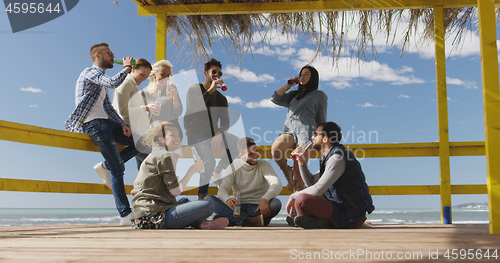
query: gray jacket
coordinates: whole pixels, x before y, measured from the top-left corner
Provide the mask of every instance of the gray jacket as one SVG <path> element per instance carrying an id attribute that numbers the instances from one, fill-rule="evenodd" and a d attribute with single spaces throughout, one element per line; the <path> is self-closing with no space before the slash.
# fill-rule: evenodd
<path id="1" fill-rule="evenodd" d="M 328 97 L 322 90 L 314 90 L 298 101 L 295 97 L 290 102 L 290 93 L 286 93 L 282 96 L 280 96 L 275 92 L 272 97 L 271 101 L 277 105 L 289 108 L 286 118 L 283 130 L 284 133 L 289 133 L 294 135 L 296 144 L 302 144 L 310 140 L 316 129 L 314 125 L 319 122 L 325 122 L 327 118 Z"/>

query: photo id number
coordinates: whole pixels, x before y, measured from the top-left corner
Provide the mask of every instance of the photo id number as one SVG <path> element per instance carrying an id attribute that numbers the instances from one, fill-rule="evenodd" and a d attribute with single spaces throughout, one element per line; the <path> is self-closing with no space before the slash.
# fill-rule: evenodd
<path id="1" fill-rule="evenodd" d="M 51 13 L 53 12 L 58 13 L 62 11 L 60 7 L 60 4 L 58 3 L 54 6 L 50 3 L 46 6 L 42 3 L 9 3 L 6 8 L 6 12 L 10 14 L 12 13 L 17 14 L 21 13 L 25 14 L 29 13 L 33 14 L 38 13 Z"/>

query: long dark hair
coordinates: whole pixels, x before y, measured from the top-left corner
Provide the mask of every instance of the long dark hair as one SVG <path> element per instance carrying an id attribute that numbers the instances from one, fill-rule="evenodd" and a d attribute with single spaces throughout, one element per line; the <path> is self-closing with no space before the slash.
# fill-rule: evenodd
<path id="1" fill-rule="evenodd" d="M 319 83 L 319 74 L 317 70 L 313 67 L 309 65 L 306 65 L 300 70 L 299 75 L 299 77 L 302 70 L 306 68 L 310 70 L 311 73 L 310 80 L 304 85 L 299 84 L 298 90 L 291 91 L 290 101 L 294 98 L 298 99 L 299 100 L 304 97 L 309 93 L 313 91 L 318 89 Z"/>

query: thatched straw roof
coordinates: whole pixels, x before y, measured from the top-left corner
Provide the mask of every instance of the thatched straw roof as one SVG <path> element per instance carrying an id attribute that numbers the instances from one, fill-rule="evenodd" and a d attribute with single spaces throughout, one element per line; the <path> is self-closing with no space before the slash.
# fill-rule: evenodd
<path id="1" fill-rule="evenodd" d="M 277 32 L 286 37 L 293 37 L 299 34 L 305 34 L 311 43 L 317 43 L 318 51 L 322 50 L 330 52 L 334 59 L 347 54 L 354 57 L 363 58 L 372 56 L 376 54 L 373 41 L 375 33 L 383 33 L 388 44 L 398 44 L 401 48 L 401 53 L 407 48 L 411 37 L 417 37 L 421 43 L 432 41 L 434 36 L 433 9 L 411 9 L 405 10 L 348 11 L 259 14 L 215 15 L 181 16 L 167 16 L 167 30 L 175 42 L 189 41 L 199 59 L 203 60 L 209 56 L 209 50 L 217 43 L 222 43 L 225 48 L 241 56 L 253 51 L 254 46 L 252 42 L 255 38 L 261 39 L 263 33 Z M 472 29 L 477 24 L 477 7 L 451 8 L 444 9 L 444 17 L 445 31 L 448 36 L 452 31 L 457 33 L 453 43 L 455 47 L 459 47 L 461 42 L 464 38 L 465 29 Z M 167 5 L 213 3 L 284 2 L 293 2 L 293 0 L 177 0 L 133 0 L 146 5 Z M 358 32 L 355 41 L 345 41 L 345 34 L 349 30 Z M 405 31 L 395 34 L 393 29 L 401 22 L 409 23 Z M 266 44 L 269 38 L 264 38 L 262 44 Z M 424 34 L 415 35 L 417 31 Z M 423 25 L 425 29 L 418 28 Z"/>

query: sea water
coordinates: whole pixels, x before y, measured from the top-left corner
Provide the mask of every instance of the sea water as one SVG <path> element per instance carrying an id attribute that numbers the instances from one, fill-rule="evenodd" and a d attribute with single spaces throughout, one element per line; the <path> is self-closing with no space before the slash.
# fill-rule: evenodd
<path id="1" fill-rule="evenodd" d="M 13 226 L 54 225 L 91 224 L 118 224 L 120 219 L 116 209 L 26 209 L 0 208 L 0 227 Z M 373 213 L 367 216 L 367 220 L 374 224 L 441 224 L 441 218 L 440 209 L 376 209 Z M 488 210 L 482 209 L 452 209 L 453 224 L 489 224 Z M 277 224 L 286 224 L 286 211 L 282 210 L 271 222 Z"/>

